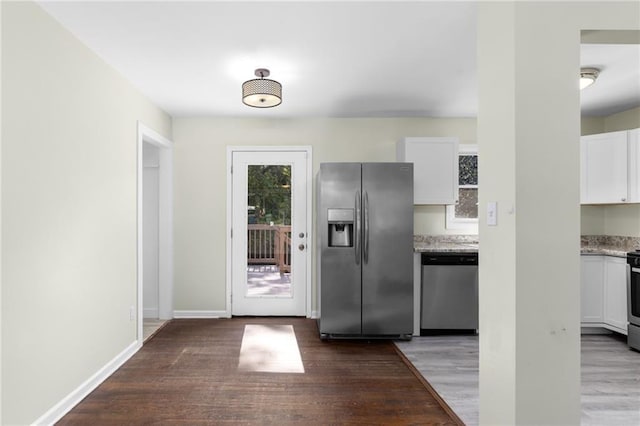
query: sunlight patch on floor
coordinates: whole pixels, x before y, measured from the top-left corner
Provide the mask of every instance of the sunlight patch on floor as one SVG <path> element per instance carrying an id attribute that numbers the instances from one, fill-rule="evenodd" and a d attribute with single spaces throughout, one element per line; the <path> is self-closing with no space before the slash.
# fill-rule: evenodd
<path id="1" fill-rule="evenodd" d="M 292 325 L 256 325 L 246 324 L 241 345 L 238 368 L 240 371 L 286 373 L 305 373 L 294 330 Z"/>

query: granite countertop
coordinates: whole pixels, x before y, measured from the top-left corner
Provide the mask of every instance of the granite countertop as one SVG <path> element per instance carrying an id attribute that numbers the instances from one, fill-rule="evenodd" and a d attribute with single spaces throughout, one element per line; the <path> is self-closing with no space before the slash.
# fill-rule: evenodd
<path id="1" fill-rule="evenodd" d="M 469 244 L 450 242 L 427 243 L 423 242 L 414 242 L 414 252 L 449 252 L 472 253 L 478 253 L 478 244 Z"/>
<path id="2" fill-rule="evenodd" d="M 610 246 L 600 246 L 596 247 L 581 247 L 581 255 L 604 255 L 609 256 L 626 258 L 627 251 L 622 250 L 618 247 Z"/>
<path id="3" fill-rule="evenodd" d="M 425 252 L 448 252 L 471 253 L 477 253 L 479 248 L 478 239 L 478 235 L 414 235 L 414 252 L 418 253 Z M 580 253 L 583 255 L 604 255 L 625 258 L 627 252 L 640 249 L 640 238 L 636 237 L 592 235 L 581 236 L 581 246 Z"/>
<path id="4" fill-rule="evenodd" d="M 581 255 L 604 255 L 625 258 L 627 252 L 640 248 L 640 238 L 636 237 L 616 236 L 586 235 L 581 237 Z"/>
<path id="5" fill-rule="evenodd" d="M 445 252 L 468 253 L 478 253 L 478 240 L 477 235 L 416 235 L 414 238 L 414 252 Z"/>

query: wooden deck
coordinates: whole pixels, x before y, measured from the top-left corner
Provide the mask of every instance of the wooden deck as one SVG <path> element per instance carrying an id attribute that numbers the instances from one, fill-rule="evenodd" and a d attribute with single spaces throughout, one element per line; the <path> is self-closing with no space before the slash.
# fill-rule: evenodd
<path id="1" fill-rule="evenodd" d="M 286 272 L 290 272 L 291 268 L 291 226 L 285 225 L 250 224 L 246 226 L 248 231 L 247 240 L 247 265 L 276 265 L 279 271 Z"/>
<path id="2" fill-rule="evenodd" d="M 246 295 L 256 297 L 262 296 L 283 297 L 291 297 L 292 293 L 291 279 L 290 272 L 280 272 L 278 265 L 248 265 L 247 272 L 247 283 L 248 291 Z"/>
<path id="3" fill-rule="evenodd" d="M 248 288 L 247 295 L 251 297 L 292 297 L 291 275 L 291 226 L 283 225 L 249 224 L 247 228 L 248 232 L 247 239 L 247 284 Z"/>

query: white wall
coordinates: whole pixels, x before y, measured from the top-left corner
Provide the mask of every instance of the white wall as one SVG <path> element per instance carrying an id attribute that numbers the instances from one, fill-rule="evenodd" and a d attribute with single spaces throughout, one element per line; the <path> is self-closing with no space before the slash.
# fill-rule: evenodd
<path id="1" fill-rule="evenodd" d="M 309 145 L 313 146 L 314 177 L 320 162 L 335 161 L 395 161 L 395 142 L 405 136 L 459 136 L 461 143 L 475 143 L 476 119 L 432 119 L 428 118 L 384 119 L 294 119 L 290 120 L 201 118 L 185 119 L 174 119 L 173 132 L 175 148 L 175 309 L 183 311 L 223 311 L 225 307 L 225 294 L 226 146 L 231 145 Z M 415 233 L 444 233 L 444 206 L 416 208 Z M 440 218 L 437 222 L 431 223 L 432 218 Z"/>
<path id="2" fill-rule="evenodd" d="M 136 159 L 137 119 L 168 137 L 171 132 L 171 118 L 150 103 L 124 79 L 35 4 L 22 2 L 2 2 L 2 390 L 2 424 L 27 424 L 36 420 L 136 340 L 136 322 L 129 319 L 129 308 L 136 305 Z"/>
<path id="3" fill-rule="evenodd" d="M 2 402 L 3 398 L 2 387 L 3 378 L 2 373 L 2 317 L 2 293 L 1 289 L 3 288 L 2 281 L 2 243 L 1 245 L 2 237 L 2 191 L 0 190 L 0 423 L 2 418 Z M 3 107 L 3 102 L 0 102 L 0 188 L 2 187 L 2 165 L 1 144 L 3 131 L 2 128 L 2 121 L 3 117 L 2 113 Z M 2 6 L 0 3 L 0 53 L 1 51 L 3 36 L 1 22 L 2 24 Z M 0 65 L 0 100 L 2 97 L 2 91 L 3 73 L 2 68 Z"/>
<path id="4" fill-rule="evenodd" d="M 640 127 L 640 107 L 636 108 L 611 115 L 604 118 L 604 125 L 603 132 L 611 132 L 621 130 L 626 130 Z"/>
<path id="5" fill-rule="evenodd" d="M 481 216 L 479 232 L 482 249 L 480 255 L 480 423 L 490 425 L 514 424 L 563 425 L 580 424 L 579 205 L 579 143 L 580 129 L 579 90 L 576 83 L 579 67 L 580 31 L 584 29 L 640 29 L 640 4 L 636 2 L 483 2 L 478 4 L 478 64 L 479 98 L 478 130 Z M 490 201 L 498 201 L 498 226 L 487 227 L 483 207 Z"/>

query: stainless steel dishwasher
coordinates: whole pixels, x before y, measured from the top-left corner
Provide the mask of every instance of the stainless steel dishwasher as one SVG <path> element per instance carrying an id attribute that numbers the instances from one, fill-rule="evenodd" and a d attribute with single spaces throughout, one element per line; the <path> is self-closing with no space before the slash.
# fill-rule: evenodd
<path id="1" fill-rule="evenodd" d="M 421 334 L 474 333 L 478 331 L 478 253 L 444 253 L 422 253 L 422 259 Z"/>

